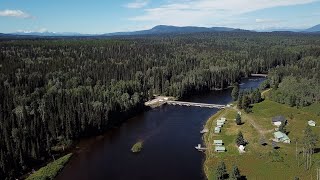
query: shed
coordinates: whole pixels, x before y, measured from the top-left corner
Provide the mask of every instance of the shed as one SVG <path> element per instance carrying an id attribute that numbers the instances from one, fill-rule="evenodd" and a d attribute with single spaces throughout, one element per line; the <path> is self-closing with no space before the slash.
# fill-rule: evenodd
<path id="1" fill-rule="evenodd" d="M 221 128 L 219 127 L 215 127 L 215 131 L 213 131 L 217 134 L 221 132 Z"/>
<path id="2" fill-rule="evenodd" d="M 224 146 L 216 146 L 215 148 L 215 152 L 225 152 L 226 150 Z"/>
<path id="3" fill-rule="evenodd" d="M 275 132 L 274 131 L 274 136 L 276 141 L 278 142 L 289 143 L 291 142 L 289 138 L 286 134 L 279 131 Z"/>
<path id="4" fill-rule="evenodd" d="M 221 122 L 217 122 L 217 126 L 221 126 L 221 127 L 225 124 Z"/>
<path id="5" fill-rule="evenodd" d="M 217 146 L 222 146 L 223 145 L 223 141 L 221 140 L 214 140 L 214 145 Z"/>
<path id="6" fill-rule="evenodd" d="M 309 120 L 308 123 L 309 126 L 311 126 L 315 127 L 316 126 L 316 122 L 312 120 Z"/>
<path id="7" fill-rule="evenodd" d="M 245 146 L 243 145 L 241 145 L 237 148 L 239 148 L 239 152 L 245 152 Z"/>
<path id="8" fill-rule="evenodd" d="M 276 116 L 272 118 L 272 123 L 277 126 L 280 126 L 281 124 L 286 122 L 286 118 L 283 116 Z"/>
<path id="9" fill-rule="evenodd" d="M 216 121 L 218 122 L 216 123 L 220 122 L 221 123 L 225 123 L 225 120 L 220 119 Z"/>

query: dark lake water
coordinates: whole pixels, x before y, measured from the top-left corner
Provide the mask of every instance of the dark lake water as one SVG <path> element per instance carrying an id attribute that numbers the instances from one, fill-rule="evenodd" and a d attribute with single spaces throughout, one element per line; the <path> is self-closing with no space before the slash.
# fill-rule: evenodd
<path id="1" fill-rule="evenodd" d="M 196 180 L 205 178 L 202 169 L 202 164 L 204 160 L 204 154 L 196 151 L 194 147 L 198 144 L 202 142 L 200 131 L 208 118 L 218 111 L 217 109 L 202 108 L 196 107 L 185 107 L 165 105 L 142 113 L 135 117 L 126 121 L 120 128 L 112 130 L 101 136 L 81 140 L 79 144 L 79 148 L 72 159 L 58 176 L 57 179 L 62 180 L 151 180 Z M 184 99 L 186 101 L 208 103 L 225 104 L 229 103 L 232 99 L 230 95 L 231 89 L 226 90 L 210 92 Z M 265 78 L 253 78 L 251 79 L 244 79 L 240 87 L 243 88 L 256 88 Z M 143 150 L 138 154 L 133 154 L 130 150 L 133 144 L 139 140 L 144 140 L 144 145 Z"/>

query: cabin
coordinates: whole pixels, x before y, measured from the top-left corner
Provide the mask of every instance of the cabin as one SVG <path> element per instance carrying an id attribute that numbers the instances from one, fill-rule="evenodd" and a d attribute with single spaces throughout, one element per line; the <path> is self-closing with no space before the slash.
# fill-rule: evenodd
<path id="1" fill-rule="evenodd" d="M 316 126 L 316 122 L 312 120 L 309 120 L 308 123 L 309 126 L 311 126 L 315 127 Z"/>
<path id="2" fill-rule="evenodd" d="M 273 117 L 272 120 L 272 124 L 276 126 L 280 126 L 282 123 L 286 123 L 286 118 L 283 116 L 275 116 L 277 117 Z"/>
<path id="3" fill-rule="evenodd" d="M 215 152 L 225 152 L 226 150 L 224 146 L 216 146 L 215 148 Z"/>
<path id="4" fill-rule="evenodd" d="M 217 127 L 221 127 L 225 124 L 221 122 L 217 122 Z"/>
<path id="5" fill-rule="evenodd" d="M 221 120 L 225 122 L 227 119 L 224 117 L 222 117 Z"/>
<path id="6" fill-rule="evenodd" d="M 214 145 L 217 146 L 222 146 L 223 145 L 223 141 L 221 140 L 214 140 Z"/>
<path id="7" fill-rule="evenodd" d="M 221 132 L 221 128 L 219 127 L 215 127 L 215 131 L 213 131 L 217 134 Z"/>
<path id="8" fill-rule="evenodd" d="M 216 123 L 220 122 L 221 123 L 225 123 L 225 120 L 220 119 L 216 121 L 218 122 Z"/>
<path id="9" fill-rule="evenodd" d="M 281 142 L 290 144 L 291 140 L 289 138 L 286 134 L 279 131 L 275 132 L 274 133 L 274 137 L 276 142 Z"/>

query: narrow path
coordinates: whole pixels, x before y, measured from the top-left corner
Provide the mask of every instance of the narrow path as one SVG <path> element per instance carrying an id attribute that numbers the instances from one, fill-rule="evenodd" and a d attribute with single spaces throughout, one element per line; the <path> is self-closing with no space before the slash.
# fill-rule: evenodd
<path id="1" fill-rule="evenodd" d="M 250 115 L 246 114 L 242 114 L 243 119 L 245 119 L 245 121 L 249 122 L 259 133 L 260 135 L 264 137 L 265 135 L 265 134 L 269 133 L 273 131 L 273 129 L 270 130 L 266 130 L 261 127 L 261 126 L 256 123 Z M 237 111 L 237 112 L 240 111 L 237 107 L 233 107 L 233 109 Z"/>

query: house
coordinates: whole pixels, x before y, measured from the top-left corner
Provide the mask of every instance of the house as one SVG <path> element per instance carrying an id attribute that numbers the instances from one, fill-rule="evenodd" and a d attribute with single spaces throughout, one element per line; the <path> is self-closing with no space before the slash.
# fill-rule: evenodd
<path id="1" fill-rule="evenodd" d="M 290 143 L 291 142 L 289 138 L 286 134 L 279 131 L 275 132 L 274 133 L 274 137 L 276 142 Z"/>
<path id="2" fill-rule="evenodd" d="M 224 146 L 216 146 L 215 148 L 215 152 L 225 152 L 226 150 Z"/>
<path id="3" fill-rule="evenodd" d="M 311 126 L 315 127 L 316 126 L 316 122 L 312 120 L 309 120 L 308 123 L 309 126 Z"/>
<path id="4" fill-rule="evenodd" d="M 213 131 L 217 134 L 221 132 L 221 128 L 219 127 L 215 127 L 215 131 Z"/>
<path id="5" fill-rule="evenodd" d="M 214 140 L 214 145 L 217 146 L 222 146 L 223 145 L 223 141 L 221 140 Z"/>
<path id="6" fill-rule="evenodd" d="M 273 117 L 272 120 L 272 124 L 278 126 L 279 126 L 283 123 L 286 123 L 286 118 L 283 116 L 275 116 L 277 117 Z"/>
<path id="7" fill-rule="evenodd" d="M 222 121 L 226 121 L 227 119 L 224 117 L 221 118 Z"/>

